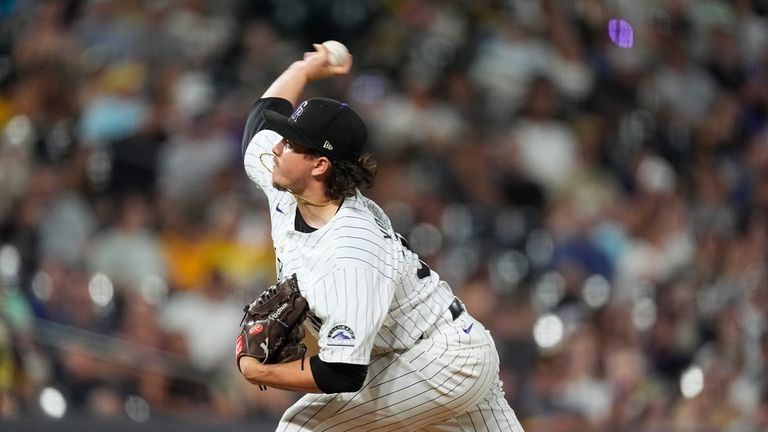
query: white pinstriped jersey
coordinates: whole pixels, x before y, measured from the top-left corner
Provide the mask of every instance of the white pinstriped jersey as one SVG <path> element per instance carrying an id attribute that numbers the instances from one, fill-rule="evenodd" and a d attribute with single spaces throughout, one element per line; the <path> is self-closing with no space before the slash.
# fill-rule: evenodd
<path id="1" fill-rule="evenodd" d="M 289 193 L 276 190 L 272 185 L 271 174 L 259 159 L 262 154 L 269 156 L 280 135 L 263 129 L 262 109 L 273 109 L 288 115 L 292 108 L 286 99 L 267 98 L 257 101 L 248 117 L 243 140 L 245 170 L 268 196 L 279 278 L 296 273 L 301 291 L 310 304 L 310 313 L 306 322 L 318 339 L 322 361 L 367 365 L 366 379 L 359 391 L 333 394 L 306 394 L 284 413 L 276 430 L 282 432 L 328 432 L 417 430 L 519 432 L 523 429 L 505 398 L 499 378 L 499 358 L 491 335 L 484 326 L 467 312 L 457 314 L 447 308 L 455 300 L 450 288 L 415 255 L 392 229 L 389 219 L 376 204 L 359 193 L 345 200 L 329 224 L 311 232 L 298 223 L 296 199 Z"/>
<path id="2" fill-rule="evenodd" d="M 270 153 L 281 137 L 271 130 L 261 130 L 251 139 L 244 156 L 245 172 L 265 193 L 268 198 L 279 278 L 296 273 L 300 289 L 310 305 L 308 319 L 310 330 L 317 338 L 320 349 L 319 356 L 323 361 L 356 364 L 368 364 L 372 354 L 411 348 L 419 338 L 443 316 L 454 298 L 451 289 L 408 248 L 405 241 L 393 230 L 389 219 L 376 203 L 358 193 L 344 200 L 339 210 L 329 223 L 310 234 L 295 230 L 296 202 L 291 193 L 274 189 L 271 174 L 258 158 L 264 153 Z"/>

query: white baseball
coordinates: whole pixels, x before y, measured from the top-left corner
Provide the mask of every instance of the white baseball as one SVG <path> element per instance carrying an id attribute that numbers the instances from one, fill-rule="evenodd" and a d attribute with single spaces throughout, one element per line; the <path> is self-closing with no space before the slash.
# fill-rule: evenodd
<path id="1" fill-rule="evenodd" d="M 337 41 L 333 40 L 328 40 L 330 41 L 326 41 L 321 45 L 325 46 L 328 52 L 328 63 L 332 66 L 339 66 L 345 63 L 349 55 L 349 51 L 345 45 Z"/>

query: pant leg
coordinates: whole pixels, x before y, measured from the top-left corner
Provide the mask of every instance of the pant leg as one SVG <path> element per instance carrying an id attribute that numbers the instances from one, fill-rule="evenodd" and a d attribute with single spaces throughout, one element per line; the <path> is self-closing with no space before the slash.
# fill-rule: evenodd
<path id="1" fill-rule="evenodd" d="M 393 431 L 416 430 L 431 425 L 451 424 L 460 421 L 473 422 L 495 415 L 513 424 L 514 414 L 502 396 L 498 375 L 498 356 L 492 339 L 483 326 L 468 315 L 454 321 L 448 313 L 435 330 L 409 350 L 389 353 L 374 359 L 370 365 L 364 387 L 359 392 L 334 395 L 307 395 L 286 411 L 277 429 L 281 432 L 308 431 L 318 432 L 367 431 Z M 518 432 L 515 428 L 505 430 Z"/>
<path id="2" fill-rule="evenodd" d="M 490 390 L 487 396 L 476 405 L 463 414 L 441 423 L 437 423 L 421 428 L 420 432 L 524 432 L 524 431 L 514 412 L 505 399 L 501 386 L 501 382 L 497 382 Z"/>
<path id="3" fill-rule="evenodd" d="M 444 349 L 433 353 L 433 346 L 418 346 L 405 353 L 391 353 L 375 360 L 369 367 L 368 378 L 362 390 L 356 393 L 344 393 L 336 395 L 306 395 L 286 411 L 277 430 L 281 432 L 296 431 L 395 431 L 412 430 L 418 425 L 447 419 L 465 411 L 483 397 L 489 385 L 487 377 L 493 364 L 490 360 L 490 355 L 474 352 L 452 353 Z M 428 345 L 427 340 L 418 345 Z"/>

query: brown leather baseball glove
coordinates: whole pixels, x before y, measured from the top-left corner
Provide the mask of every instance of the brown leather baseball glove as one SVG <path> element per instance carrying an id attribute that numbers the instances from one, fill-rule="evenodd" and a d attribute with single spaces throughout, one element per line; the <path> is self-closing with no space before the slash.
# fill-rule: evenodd
<path id="1" fill-rule="evenodd" d="M 266 289 L 258 298 L 245 306 L 244 310 L 245 314 L 241 322 L 242 330 L 236 341 L 236 359 L 239 369 L 239 361 L 242 356 L 249 356 L 255 358 L 264 364 L 284 363 L 299 359 L 303 359 L 306 353 L 306 347 L 302 341 L 304 337 L 304 329 L 302 324 L 305 318 L 308 307 L 306 300 L 300 293 L 295 273 Z"/>

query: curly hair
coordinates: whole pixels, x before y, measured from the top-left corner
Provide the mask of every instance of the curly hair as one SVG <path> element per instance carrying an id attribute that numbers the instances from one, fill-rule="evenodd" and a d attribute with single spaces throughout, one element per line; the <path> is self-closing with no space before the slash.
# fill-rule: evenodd
<path id="1" fill-rule="evenodd" d="M 331 199 L 336 199 L 349 197 L 355 194 L 356 189 L 371 188 L 377 171 L 377 164 L 371 153 L 364 153 L 356 162 L 339 160 L 333 160 L 329 174 L 325 179 L 325 187 L 326 195 Z"/>

